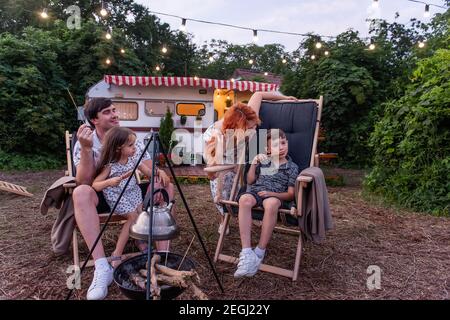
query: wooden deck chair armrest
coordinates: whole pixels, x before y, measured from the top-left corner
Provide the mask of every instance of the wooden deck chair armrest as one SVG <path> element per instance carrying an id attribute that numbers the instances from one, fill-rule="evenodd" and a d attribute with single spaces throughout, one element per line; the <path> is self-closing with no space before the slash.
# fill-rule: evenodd
<path id="1" fill-rule="evenodd" d="M 296 180 L 296 183 L 301 182 L 305 182 L 307 183 L 312 182 L 312 177 L 307 176 L 303 176 L 299 175 Z"/>
<path id="2" fill-rule="evenodd" d="M 67 183 L 63 184 L 63 187 L 68 189 L 72 189 L 76 187 L 77 186 L 76 183 L 72 182 L 73 183 Z"/>
<path id="3" fill-rule="evenodd" d="M 295 191 L 295 201 L 297 205 L 297 208 L 291 210 L 291 214 L 295 216 L 301 216 L 303 211 L 302 209 L 303 203 L 303 189 L 307 187 L 308 183 L 310 183 L 313 181 L 312 177 L 299 175 L 296 180 Z"/>
<path id="4" fill-rule="evenodd" d="M 204 170 L 205 172 L 212 173 L 229 170 L 234 169 L 236 165 L 216 165 L 218 166 L 205 167 Z"/>

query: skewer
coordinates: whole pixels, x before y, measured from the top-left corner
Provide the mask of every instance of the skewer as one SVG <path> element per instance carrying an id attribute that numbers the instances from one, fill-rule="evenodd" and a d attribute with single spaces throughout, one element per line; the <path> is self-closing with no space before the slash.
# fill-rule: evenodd
<path id="1" fill-rule="evenodd" d="M 195 235 L 194 235 L 184 255 L 179 265 L 177 270 L 179 270 L 184 261 L 185 258 L 195 238 Z"/>

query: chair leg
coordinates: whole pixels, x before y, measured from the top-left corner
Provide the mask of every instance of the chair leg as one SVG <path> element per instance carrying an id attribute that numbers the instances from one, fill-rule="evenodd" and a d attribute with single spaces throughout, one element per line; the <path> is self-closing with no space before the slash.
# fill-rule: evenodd
<path id="1" fill-rule="evenodd" d="M 216 250 L 214 257 L 214 262 L 216 263 L 221 252 L 223 247 L 224 239 L 229 223 L 231 214 L 228 212 L 225 214 L 223 227 L 221 231 L 217 245 Z"/>
<path id="2" fill-rule="evenodd" d="M 295 281 L 296 281 L 298 277 L 298 273 L 301 260 L 302 253 L 303 247 L 303 243 L 302 234 L 300 231 L 299 238 L 297 248 L 296 256 L 295 261 L 292 280 Z"/>
<path id="3" fill-rule="evenodd" d="M 80 267 L 79 259 L 79 255 L 78 240 L 77 232 L 76 227 L 73 232 L 73 241 L 72 239 L 73 249 L 74 265 L 78 267 Z"/>

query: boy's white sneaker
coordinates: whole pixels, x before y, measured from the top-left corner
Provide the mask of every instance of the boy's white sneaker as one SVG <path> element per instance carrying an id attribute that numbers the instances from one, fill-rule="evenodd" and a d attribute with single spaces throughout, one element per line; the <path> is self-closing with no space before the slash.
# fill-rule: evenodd
<path id="1" fill-rule="evenodd" d="M 114 269 L 108 265 L 108 267 L 96 268 L 94 274 L 92 282 L 87 292 L 87 300 L 102 300 L 107 296 L 108 292 L 108 286 L 112 283 L 113 279 L 113 275 Z"/>
<path id="2" fill-rule="evenodd" d="M 238 268 L 234 274 L 234 278 L 245 277 L 243 276 L 249 277 L 254 276 L 257 272 L 261 263 L 262 259 L 258 258 L 258 257 L 253 250 L 248 250 L 250 251 L 241 251 L 239 258 Z"/>

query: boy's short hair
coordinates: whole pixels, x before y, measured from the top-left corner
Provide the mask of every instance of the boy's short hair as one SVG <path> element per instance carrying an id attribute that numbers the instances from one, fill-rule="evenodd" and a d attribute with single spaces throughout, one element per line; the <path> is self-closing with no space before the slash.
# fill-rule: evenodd
<path id="1" fill-rule="evenodd" d="M 103 110 L 109 107 L 113 104 L 111 99 L 105 98 L 93 98 L 87 102 L 84 108 L 84 114 L 86 118 L 94 128 L 94 124 L 89 120 L 97 118 L 97 114 Z"/>
<path id="2" fill-rule="evenodd" d="M 274 133 L 278 132 L 278 138 L 285 139 L 287 139 L 285 132 L 281 129 L 269 129 L 267 133 L 267 141 L 271 140 L 273 134 L 274 135 L 276 136 L 276 134 Z"/>

